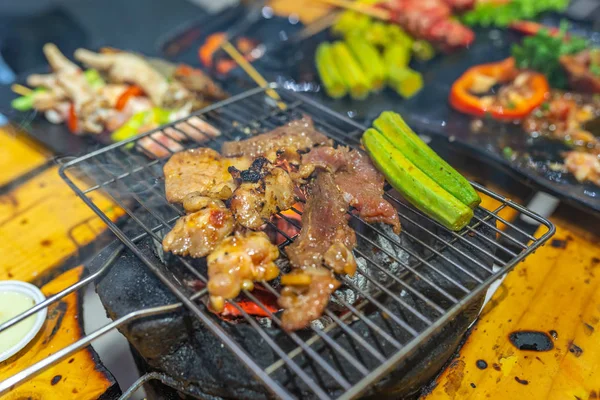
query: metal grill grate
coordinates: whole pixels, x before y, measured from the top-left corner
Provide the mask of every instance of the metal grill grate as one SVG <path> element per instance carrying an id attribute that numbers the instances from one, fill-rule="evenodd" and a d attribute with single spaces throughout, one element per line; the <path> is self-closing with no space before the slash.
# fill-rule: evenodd
<path id="1" fill-rule="evenodd" d="M 110 146 L 67 163 L 61 170 L 62 176 L 76 192 L 108 225 L 121 241 L 143 261 L 180 300 L 181 304 L 140 311 L 115 322 L 15 377 L 0 384 L 0 392 L 84 346 L 104 332 L 139 317 L 171 311 L 183 304 L 277 397 L 353 398 L 364 392 L 402 361 L 422 343 L 437 333 L 454 317 L 480 297 L 494 280 L 508 271 L 546 241 L 555 230 L 549 221 L 475 183 L 478 191 L 497 200 L 498 206 L 492 210 L 479 208 L 470 226 L 460 232 L 450 232 L 405 203 L 390 188 L 385 195 L 398 210 L 403 229 L 399 237 L 383 226 L 367 224 L 354 214 L 350 223 L 356 230 L 358 243 L 354 254 L 360 262 L 356 277 L 340 277 L 343 287 L 336 292 L 321 324 L 313 324 L 307 332 L 286 333 L 278 328 L 280 321 L 253 293 L 245 291 L 242 295 L 258 304 L 270 317 L 270 326 L 250 315 L 234 301 L 230 302 L 253 329 L 272 355 L 267 363 L 253 354 L 253 350 L 222 327 L 223 322 L 205 308 L 206 289 L 195 291 L 182 282 L 190 278 L 206 282 L 205 271 L 197 260 L 169 256 L 166 266 L 159 251 L 149 255 L 138 246 L 143 240 L 159 242 L 183 212 L 165 200 L 162 167 L 172 152 L 168 149 L 207 146 L 219 150 L 223 141 L 241 138 L 270 130 L 304 114 L 311 116 L 317 128 L 342 145 L 358 146 L 364 127 L 298 94 L 281 89 L 276 89 L 289 108 L 281 111 L 262 89 L 255 89 L 204 110 L 197 115 L 121 143 Z M 283 253 L 299 228 L 300 210 L 294 208 L 291 212 L 281 213 L 266 228 L 278 242 Z M 546 227 L 545 232 L 533 236 L 512 225 L 498 214 L 505 208 L 511 208 Z M 94 193 L 104 191 L 128 214 L 127 223 L 113 223 L 94 203 Z M 215 137 L 192 122 L 199 117 L 221 131 L 221 135 Z M 159 158 L 150 156 L 145 149 L 150 142 L 165 155 Z M 278 288 L 267 282 L 262 282 L 263 288 L 278 297 Z M 158 133 L 171 139 L 166 147 L 157 140 Z M 286 346 L 277 337 L 284 335 Z M 86 283 L 96 278 L 99 273 L 88 278 Z"/>

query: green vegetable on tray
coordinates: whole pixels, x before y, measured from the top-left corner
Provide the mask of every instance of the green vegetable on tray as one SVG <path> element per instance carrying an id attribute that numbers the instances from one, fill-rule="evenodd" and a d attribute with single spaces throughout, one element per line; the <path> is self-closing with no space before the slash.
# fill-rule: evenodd
<path id="1" fill-rule="evenodd" d="M 415 58 L 420 61 L 428 61 L 432 59 L 435 55 L 435 49 L 432 44 L 424 40 L 415 40 L 411 46 L 412 51 Z"/>
<path id="2" fill-rule="evenodd" d="M 119 142 L 130 138 L 140 133 L 141 128 L 148 125 L 153 125 L 157 126 L 165 124 L 169 122 L 170 115 L 170 111 L 156 107 L 155 107 L 150 110 L 140 112 L 135 114 L 124 124 L 110 135 L 113 142 Z"/>
<path id="3" fill-rule="evenodd" d="M 374 122 L 373 126 L 379 131 L 411 162 L 424 173 L 436 182 L 444 189 L 464 204 L 474 209 L 481 201 L 480 197 L 467 180 L 438 155 L 424 142 L 419 137 L 406 123 L 399 114 L 387 111 L 382 113 Z"/>
<path id="4" fill-rule="evenodd" d="M 105 86 L 105 82 L 98 71 L 95 69 L 88 69 L 84 71 L 84 75 L 88 83 L 95 89 Z"/>
<path id="5" fill-rule="evenodd" d="M 377 168 L 384 174 L 391 185 L 414 206 L 449 229 L 458 231 L 465 227 L 473 217 L 473 210 L 448 192 L 422 171 L 413 163 L 382 133 L 370 127 L 363 135 L 362 142 L 367 152 Z"/>
<path id="6" fill-rule="evenodd" d="M 411 47 L 408 47 L 402 44 L 393 44 L 388 46 L 384 49 L 383 56 L 385 63 L 389 70 L 393 67 L 407 67 L 410 61 L 411 55 Z"/>
<path id="7" fill-rule="evenodd" d="M 371 89 L 376 90 L 380 90 L 385 85 L 387 73 L 384 62 L 378 50 L 368 42 L 359 36 L 350 36 L 346 40 L 348 47 L 360 65 L 365 74 L 369 80 Z"/>
<path id="8" fill-rule="evenodd" d="M 423 79 L 420 73 L 407 67 L 399 67 L 391 66 L 388 71 L 388 83 L 398 94 L 404 98 L 409 98 L 413 96 L 423 88 Z"/>
<path id="9" fill-rule="evenodd" d="M 551 87 L 562 89 L 567 87 L 568 79 L 559 61 L 561 56 L 580 52 L 588 47 L 588 42 L 584 39 L 579 37 L 571 36 L 566 40 L 568 24 L 562 23 L 558 35 L 553 35 L 545 29 L 540 30 L 536 35 L 524 38 L 521 45 L 513 45 L 512 50 L 512 54 L 515 59 L 515 63 L 518 68 L 535 70 L 545 75 Z"/>
<path id="10" fill-rule="evenodd" d="M 492 2 L 477 2 L 474 9 L 465 13 L 462 17 L 463 22 L 468 25 L 493 26 L 504 27 L 515 21 L 532 19 L 544 12 L 554 11 L 558 12 L 567 8 L 569 4 L 569 0 L 512 0 L 503 4 L 499 4 Z"/>
<path id="11" fill-rule="evenodd" d="M 38 94 L 47 91 L 43 88 L 36 88 L 30 93 L 24 96 L 21 96 L 11 101 L 11 106 L 12 108 L 22 112 L 27 111 L 33 109 L 35 96 Z M 93 69 L 89 69 L 84 71 L 84 75 L 89 84 L 95 89 L 97 89 L 105 85 L 104 81 L 97 70 Z"/>
<path id="12" fill-rule="evenodd" d="M 351 53 L 347 45 L 342 41 L 337 41 L 332 44 L 332 51 L 335 64 L 347 87 L 352 98 L 357 99 L 364 99 L 368 95 L 371 88 L 370 83 L 358 62 Z"/>
<path id="13" fill-rule="evenodd" d="M 346 86 L 341 75 L 336 66 L 334 59 L 331 44 L 324 42 L 319 45 L 317 49 L 315 58 L 318 72 L 324 87 L 328 95 L 333 98 L 339 98 L 345 96 L 347 92 Z"/>
<path id="14" fill-rule="evenodd" d="M 33 109 L 34 103 L 34 99 L 36 95 L 45 91 L 46 90 L 42 88 L 37 88 L 27 95 L 18 97 L 11 101 L 11 107 L 16 110 L 24 112 Z"/>

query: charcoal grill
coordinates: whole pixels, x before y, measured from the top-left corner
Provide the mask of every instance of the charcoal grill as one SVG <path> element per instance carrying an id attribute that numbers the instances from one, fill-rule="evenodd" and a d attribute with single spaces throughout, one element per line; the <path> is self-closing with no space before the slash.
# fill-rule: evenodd
<path id="1" fill-rule="evenodd" d="M 351 399 L 365 393 L 428 340 L 441 332 L 454 318 L 480 298 L 492 282 L 507 272 L 550 238 L 555 229 L 552 223 L 531 211 L 475 183 L 477 191 L 496 200 L 499 206 L 490 210 L 479 207 L 471 224 L 460 232 L 451 232 L 407 204 L 389 187 L 385 194 L 398 210 L 404 229 L 398 237 L 382 226 L 365 224 L 356 214 L 350 217 L 360 243 L 354 253 L 360 261 L 356 279 L 342 276 L 343 289 L 325 313 L 328 322 L 294 333 L 287 333 L 279 328 L 279 319 L 250 291 L 241 295 L 257 304 L 269 315 L 269 325 L 250 315 L 235 301 L 229 302 L 242 315 L 235 324 L 224 321 L 208 311 L 205 305 L 207 289 L 198 290 L 186 283 L 190 278 L 206 283 L 206 269 L 202 261 L 162 254 L 155 245 L 183 213 L 179 207 L 169 204 L 164 197 L 162 168 L 172 151 L 155 140 L 157 134 L 164 134 L 184 148 L 207 146 L 219 150 L 223 141 L 239 139 L 270 130 L 304 114 L 311 116 L 317 128 L 342 145 L 358 147 L 365 127 L 324 107 L 303 95 L 270 85 L 288 106 L 284 111 L 260 87 L 209 107 L 190 117 L 73 160 L 61 166 L 61 176 L 110 228 L 125 246 L 156 276 L 179 303 L 147 307 L 127 313 L 106 326 L 0 383 L 0 394 L 91 343 L 96 338 L 112 329 L 123 328 L 133 321 L 185 309 L 229 356 L 246 375 L 254 376 L 260 384 L 259 394 L 281 398 Z M 127 214 L 124 221 L 114 223 L 94 202 L 97 191 L 107 193 Z M 507 208 L 531 218 L 542 226 L 535 235 L 528 234 L 500 216 L 500 212 Z M 109 261 L 86 279 L 0 327 L 5 329 L 53 301 L 101 276 L 109 266 Z M 274 220 L 266 227 L 278 237 L 282 249 L 295 239 Z M 214 137 L 190 124 L 190 119 L 200 117 L 220 130 L 222 135 Z M 142 139 L 153 141 L 168 153 L 157 159 L 139 146 Z M 193 128 L 206 139 L 201 144 L 186 135 Z M 277 217 L 297 227 L 298 221 L 285 212 Z M 277 296 L 279 291 L 272 283 L 262 282 L 264 289 Z M 237 385 L 232 374 L 222 385 Z M 110 262 L 118 257 L 122 245 L 109 258 Z M 173 132 L 181 133 L 187 140 L 177 140 Z M 268 353 L 270 357 L 260 357 L 257 353 Z"/>

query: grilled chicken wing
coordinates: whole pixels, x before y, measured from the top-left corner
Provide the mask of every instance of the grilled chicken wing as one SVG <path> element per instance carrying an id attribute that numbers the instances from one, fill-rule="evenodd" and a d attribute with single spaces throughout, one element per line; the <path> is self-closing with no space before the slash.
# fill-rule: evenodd
<path id="1" fill-rule="evenodd" d="M 223 200 L 229 199 L 237 186 L 228 170 L 231 165 L 239 169 L 249 168 L 250 160 L 246 158 L 223 158 L 215 151 L 209 148 L 200 148 L 175 153 L 164 166 L 166 196 L 169 202 L 176 203 L 182 202 L 188 194 L 197 192 L 201 195 Z"/>
<path id="2" fill-rule="evenodd" d="M 178 255 L 197 257 L 203 257 L 209 254 L 226 237 L 232 233 L 235 223 L 235 221 L 231 213 L 222 202 L 212 202 L 205 208 L 193 213 L 180 218 L 176 223 L 172 230 L 165 236 L 162 243 L 164 251 L 171 252 Z"/>
<path id="3" fill-rule="evenodd" d="M 233 236 L 225 238 L 207 258 L 209 279 L 208 286 L 211 305 L 214 311 L 219 312 L 223 310 L 225 299 L 232 299 L 238 296 L 242 289 L 250 290 L 254 288 L 253 282 L 260 280 L 271 280 L 279 276 L 279 270 L 274 261 L 279 257 L 279 249 L 271 243 L 267 235 L 263 232 L 246 231 L 242 233 L 238 232 Z"/>
<path id="4" fill-rule="evenodd" d="M 291 208 L 296 201 L 294 193 L 295 186 L 288 172 L 281 168 L 275 167 L 265 158 L 257 158 L 252 164 L 248 170 L 240 171 L 233 167 L 229 169 L 232 176 L 241 184 L 234 192 L 230 204 L 231 209 L 237 221 L 240 225 L 250 229 L 258 229 L 276 213 Z"/>
<path id="5" fill-rule="evenodd" d="M 151 99 L 154 104 L 158 106 L 171 106 L 178 102 L 185 101 L 191 94 L 177 82 L 169 83 L 166 78 L 153 68 L 148 62 L 138 55 L 126 52 L 118 52 L 103 54 L 95 53 L 85 49 L 77 49 L 75 52 L 75 58 L 87 66 L 107 73 L 112 81 L 133 83 L 141 87 L 144 91 Z"/>
<path id="6" fill-rule="evenodd" d="M 94 133 L 99 133 L 103 131 L 103 125 L 110 107 L 107 99 L 95 92 L 86 79 L 82 71 L 79 67 L 64 56 L 54 44 L 48 43 L 42 49 L 54 73 L 47 75 L 33 75 L 28 78 L 28 84 L 35 87 L 45 87 L 47 91 L 36 95 L 34 99 L 34 105 L 37 109 L 47 111 L 55 109 L 65 100 L 70 100 L 74 105 L 78 121 L 83 130 Z"/>

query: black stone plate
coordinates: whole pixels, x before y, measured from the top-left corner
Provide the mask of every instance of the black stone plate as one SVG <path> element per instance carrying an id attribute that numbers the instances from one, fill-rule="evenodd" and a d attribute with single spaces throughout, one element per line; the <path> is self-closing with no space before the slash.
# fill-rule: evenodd
<path id="1" fill-rule="evenodd" d="M 355 101 L 349 98 L 335 100 L 328 97 L 319 89 L 319 81 L 314 63 L 315 48 L 321 41 L 334 39 L 327 32 L 323 32 L 293 48 L 282 48 L 267 55 L 255 64 L 268 80 L 276 81 L 285 87 L 301 91 L 308 91 L 312 97 L 336 111 L 368 124 L 384 110 L 393 110 L 402 114 L 410 125 L 420 134 L 437 135 L 461 146 L 483 162 L 491 163 L 496 166 L 511 169 L 516 177 L 537 188 L 550 193 L 569 203 L 589 211 L 600 213 L 600 187 L 588 183 L 580 184 L 571 174 L 556 172 L 547 167 L 551 162 L 562 162 L 561 152 L 568 150 L 566 146 L 545 138 L 533 140 L 519 126 L 491 122 L 480 133 L 473 133 L 470 128 L 471 118 L 454 111 L 449 106 L 447 100 L 451 85 L 466 69 L 473 65 L 501 60 L 510 55 L 510 46 L 523 38 L 513 31 L 497 29 L 476 29 L 476 40 L 470 49 L 450 55 L 438 56 L 427 63 L 415 63 L 411 66 L 423 74 L 425 85 L 421 92 L 409 100 L 404 100 L 389 88 L 362 101 Z M 598 42 L 600 38 L 590 27 L 589 23 L 571 21 L 571 32 L 588 37 L 594 42 Z M 547 15 L 540 22 L 556 26 L 560 20 L 559 15 Z M 502 151 L 509 146 L 517 157 L 507 159 Z M 283 21 L 280 30 L 287 24 Z"/>

